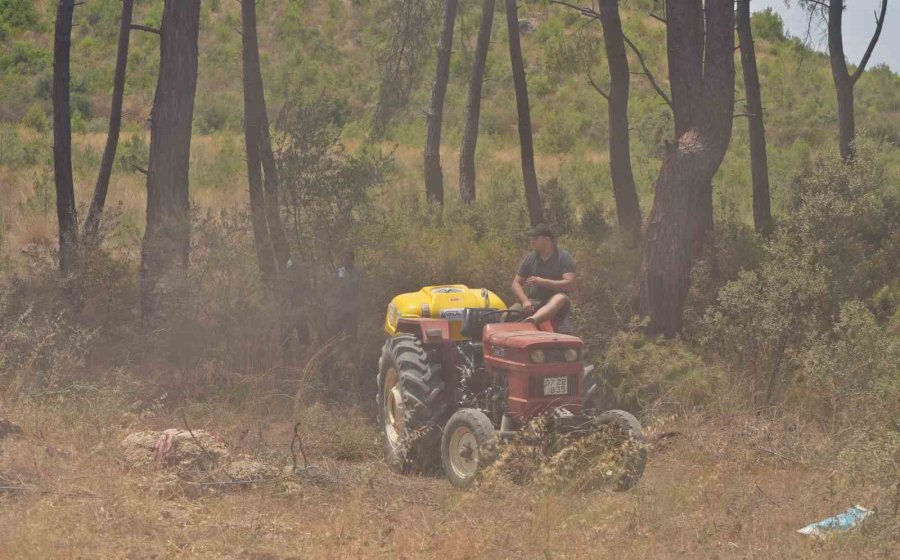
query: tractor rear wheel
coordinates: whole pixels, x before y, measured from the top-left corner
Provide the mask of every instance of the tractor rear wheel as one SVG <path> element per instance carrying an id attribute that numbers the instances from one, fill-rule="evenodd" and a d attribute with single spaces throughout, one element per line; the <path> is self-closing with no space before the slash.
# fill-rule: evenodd
<path id="1" fill-rule="evenodd" d="M 458 488 L 467 488 L 472 485 L 479 470 L 485 465 L 486 454 L 497 439 L 496 431 L 489 418 L 481 410 L 471 409 L 462 409 L 453 414 L 444 429 L 441 447 L 441 456 L 444 470 L 451 484 Z"/>
<path id="2" fill-rule="evenodd" d="M 383 450 L 386 462 L 392 470 L 399 473 L 426 472 L 436 469 L 440 454 L 440 427 L 449 409 L 448 394 L 443 380 L 440 362 L 429 359 L 419 339 L 412 335 L 402 334 L 390 339 L 385 343 L 379 363 L 377 403 Z"/>
<path id="3" fill-rule="evenodd" d="M 624 491 L 634 487 L 642 476 L 646 463 L 647 452 L 640 422 L 631 414 L 622 410 L 609 410 L 596 417 L 595 421 L 598 426 L 614 425 L 627 440 L 625 444 L 629 447 L 623 458 L 624 462 L 622 473 L 616 482 L 616 489 Z"/>

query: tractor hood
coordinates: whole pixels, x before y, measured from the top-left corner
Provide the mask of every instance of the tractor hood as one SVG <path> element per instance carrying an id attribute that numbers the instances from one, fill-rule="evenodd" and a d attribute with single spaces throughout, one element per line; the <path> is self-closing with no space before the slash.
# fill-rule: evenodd
<path id="1" fill-rule="evenodd" d="M 580 338 L 573 336 L 536 330 L 532 329 L 502 330 L 491 332 L 485 337 L 485 342 L 492 347 L 500 347 L 518 350 L 527 350 L 539 348 L 570 348 L 581 349 L 584 345 Z M 511 326 L 515 324 L 507 324 Z"/>

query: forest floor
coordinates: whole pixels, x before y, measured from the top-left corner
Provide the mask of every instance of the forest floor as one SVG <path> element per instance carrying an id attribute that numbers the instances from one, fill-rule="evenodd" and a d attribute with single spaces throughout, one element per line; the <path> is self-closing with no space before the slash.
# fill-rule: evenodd
<path id="1" fill-rule="evenodd" d="M 496 484 L 466 492 L 453 489 L 442 477 L 404 477 L 390 472 L 377 456 L 374 422 L 355 410 L 312 406 L 301 413 L 306 454 L 314 468 L 291 480 L 220 488 L 165 483 L 160 470 L 127 468 L 122 457 L 122 440 L 133 431 L 182 427 L 190 416 L 194 428 L 220 434 L 232 452 L 265 456 L 288 467 L 293 426 L 285 414 L 234 414 L 219 406 L 176 413 L 159 408 L 137 413 L 126 405 L 89 397 L 65 400 L 67 404 L 17 404 L 5 407 L 3 414 L 20 425 L 24 434 L 0 438 L 0 486 L 18 486 L 21 490 L 0 490 L 0 558 L 227 558 L 269 560 L 296 558 L 724 558 L 899 557 L 893 498 L 847 482 L 813 457 L 827 457 L 828 437 L 816 426 L 727 412 L 704 416 L 689 414 L 649 428 L 672 435 L 651 446 L 645 476 L 632 491 L 571 495 L 530 487 Z M 806 524 L 843 511 L 856 504 L 876 508 L 876 513 L 851 532 L 821 542 L 795 532 Z"/>

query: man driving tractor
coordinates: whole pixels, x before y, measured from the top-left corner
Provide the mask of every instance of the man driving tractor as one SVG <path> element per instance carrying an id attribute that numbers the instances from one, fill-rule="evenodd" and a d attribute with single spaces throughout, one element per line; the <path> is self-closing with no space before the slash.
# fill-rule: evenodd
<path id="1" fill-rule="evenodd" d="M 530 232 L 532 251 L 522 261 L 512 284 L 512 290 L 519 302 L 510 309 L 521 309 L 530 315 L 525 320 L 540 324 L 546 321 L 552 321 L 557 331 L 564 332 L 571 330 L 568 319 L 571 304 L 569 295 L 576 287 L 575 261 L 567 251 L 557 246 L 554 231 L 544 223 L 534 227 Z"/>

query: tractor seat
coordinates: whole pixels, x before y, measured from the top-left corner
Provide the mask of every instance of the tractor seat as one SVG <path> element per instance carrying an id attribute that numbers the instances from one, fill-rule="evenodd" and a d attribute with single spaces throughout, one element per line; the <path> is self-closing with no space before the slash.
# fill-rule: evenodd
<path id="1" fill-rule="evenodd" d="M 501 314 L 495 313 L 488 315 L 489 312 L 499 311 L 494 308 L 463 308 L 462 326 L 460 332 L 463 336 L 474 341 L 481 341 L 483 330 L 485 324 L 496 323 L 500 322 Z"/>

